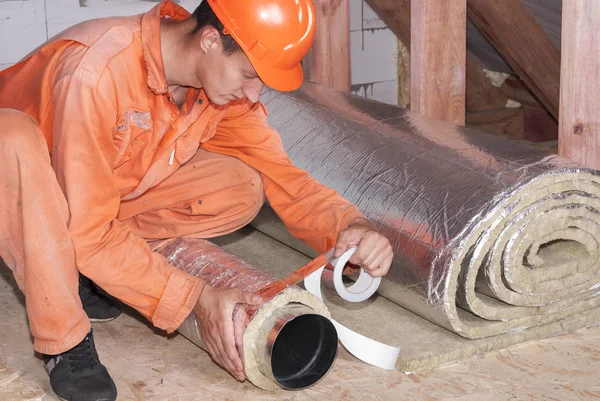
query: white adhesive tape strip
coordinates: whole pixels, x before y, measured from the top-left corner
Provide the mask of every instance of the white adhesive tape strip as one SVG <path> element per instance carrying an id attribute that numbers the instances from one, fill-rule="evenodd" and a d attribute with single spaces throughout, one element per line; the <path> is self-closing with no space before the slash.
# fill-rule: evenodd
<path id="1" fill-rule="evenodd" d="M 391 346 L 381 343 L 357 333 L 351 330 L 332 319 L 338 333 L 338 337 L 343 346 L 352 354 L 359 359 L 367 363 L 380 368 L 390 370 L 395 370 L 395 365 L 401 348 Z M 367 299 L 375 293 L 382 278 L 374 278 L 362 270 L 360 275 L 356 282 L 349 287 L 345 286 L 342 279 L 343 269 L 350 258 L 356 252 L 356 248 L 352 248 L 338 258 L 331 261 L 334 268 L 332 278 L 334 287 L 339 296 L 350 302 L 361 302 Z M 323 278 L 329 274 L 324 266 L 304 279 L 305 289 L 323 301 L 321 286 Z"/>

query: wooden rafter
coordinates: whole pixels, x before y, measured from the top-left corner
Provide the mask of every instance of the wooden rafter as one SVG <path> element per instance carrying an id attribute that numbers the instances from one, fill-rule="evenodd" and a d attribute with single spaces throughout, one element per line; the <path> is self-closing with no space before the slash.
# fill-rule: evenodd
<path id="1" fill-rule="evenodd" d="M 481 65 L 473 56 L 467 53 L 466 62 L 466 99 L 467 125 L 490 132 L 498 132 L 497 127 L 490 131 L 488 127 L 496 127 L 497 116 L 501 115 L 518 119 L 520 114 L 516 112 L 503 112 L 499 111 L 506 107 L 510 100 L 515 100 L 523 106 L 523 111 L 524 124 L 510 122 L 504 125 L 501 130 L 512 137 L 528 139 L 534 141 L 544 141 L 556 139 L 558 130 L 557 122 L 530 92 L 523 82 L 510 77 L 499 87 L 492 84 Z M 396 35 L 402 44 L 398 47 L 405 51 L 410 45 L 410 29 L 411 23 L 410 0 L 365 0 L 369 5 Z M 406 81 L 410 77 L 402 76 L 400 81 L 403 91 L 403 104 L 406 104 Z M 405 66 L 401 71 L 402 75 L 411 74 Z M 486 115 L 493 119 L 487 123 L 483 120 Z M 494 111 L 494 113 L 476 114 L 485 111 Z M 407 57 L 403 54 L 403 62 Z"/>
<path id="2" fill-rule="evenodd" d="M 412 0 L 411 7 L 411 63 L 411 110 L 432 118 L 450 121 L 459 125 L 465 125 L 465 71 L 466 49 L 466 0 L 454 0 L 450 2 L 443 0 Z"/>
<path id="3" fill-rule="evenodd" d="M 562 53 L 560 107 L 559 126 L 559 154 L 590 168 L 600 169 L 600 99 L 597 88 L 599 86 L 597 78 L 600 74 L 600 26 L 598 22 L 600 15 L 600 2 L 585 0 L 570 0 L 563 3 L 562 38 Z"/>
<path id="4" fill-rule="evenodd" d="M 303 69 L 306 79 L 337 90 L 350 91 L 350 44 L 349 11 L 349 0 L 313 0 L 316 9 L 318 22 L 316 26 L 315 39 L 311 50 L 303 62 Z"/>
<path id="5" fill-rule="evenodd" d="M 505 106 L 508 99 L 503 93 L 501 89 L 494 86 L 485 75 L 481 66 L 475 58 L 467 53 L 466 62 L 466 111 L 479 111 L 497 109 Z M 410 0 L 366 0 L 367 3 L 377 14 L 407 48 L 411 46 L 410 30 L 411 24 L 411 9 Z"/>
<path id="6" fill-rule="evenodd" d="M 468 15 L 483 34 L 493 45 L 549 112 L 558 120 L 560 69 L 560 52 L 524 7 L 519 0 L 468 0 Z"/>

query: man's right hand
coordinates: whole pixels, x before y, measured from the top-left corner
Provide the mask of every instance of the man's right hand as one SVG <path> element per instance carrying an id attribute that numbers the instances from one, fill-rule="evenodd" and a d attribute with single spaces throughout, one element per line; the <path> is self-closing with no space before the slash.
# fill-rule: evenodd
<path id="1" fill-rule="evenodd" d="M 237 379 L 241 381 L 245 380 L 244 366 L 241 354 L 243 347 L 242 340 L 247 321 L 247 317 L 244 308 L 236 308 L 239 304 L 259 305 L 262 301 L 260 296 L 237 289 L 215 288 L 207 284 L 204 289 L 194 309 L 197 321 L 199 325 L 202 337 L 212 358 L 220 365 L 232 374 Z"/>

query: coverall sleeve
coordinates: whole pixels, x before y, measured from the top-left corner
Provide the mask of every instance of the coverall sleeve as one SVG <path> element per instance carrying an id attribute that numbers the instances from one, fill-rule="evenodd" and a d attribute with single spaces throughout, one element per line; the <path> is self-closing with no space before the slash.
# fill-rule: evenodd
<path id="1" fill-rule="evenodd" d="M 120 204 L 120 195 L 112 178 L 112 168 L 116 162 L 118 150 L 113 139 L 117 128 L 117 98 L 111 73 L 96 74 L 78 67 L 73 73 L 58 80 L 54 86 L 52 97 L 55 113 L 53 125 L 52 163 L 61 187 L 69 205 L 70 217 L 68 224 L 78 269 L 110 294 L 134 308 L 147 318 L 157 327 L 170 332 L 174 331 L 192 310 L 204 286 L 204 282 L 177 269 L 169 264 L 163 256 L 152 252 L 146 242 L 132 233 L 129 228 L 116 219 Z"/>
<path id="2" fill-rule="evenodd" d="M 346 228 L 358 217 L 364 217 L 357 207 L 339 195 L 336 191 L 321 184 L 306 171 L 293 165 L 283 147 L 279 134 L 268 125 L 266 110 L 260 102 L 253 105 L 233 106 L 225 117 L 217 126 L 215 136 L 202 145 L 206 150 L 236 157 L 248 165 L 259 171 L 262 177 L 267 200 L 291 234 L 300 239 L 316 251 L 321 253 L 333 247 L 340 232 Z"/>

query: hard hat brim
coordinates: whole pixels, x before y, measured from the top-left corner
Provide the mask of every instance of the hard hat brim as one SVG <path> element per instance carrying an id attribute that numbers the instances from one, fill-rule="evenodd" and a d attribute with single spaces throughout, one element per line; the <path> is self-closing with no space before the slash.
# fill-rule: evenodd
<path id="1" fill-rule="evenodd" d="M 293 91 L 301 87 L 303 82 L 303 73 L 301 64 L 296 65 L 295 67 L 289 70 L 285 70 L 272 67 L 267 63 L 249 58 L 261 80 L 268 86 L 273 89 L 280 91 Z"/>

